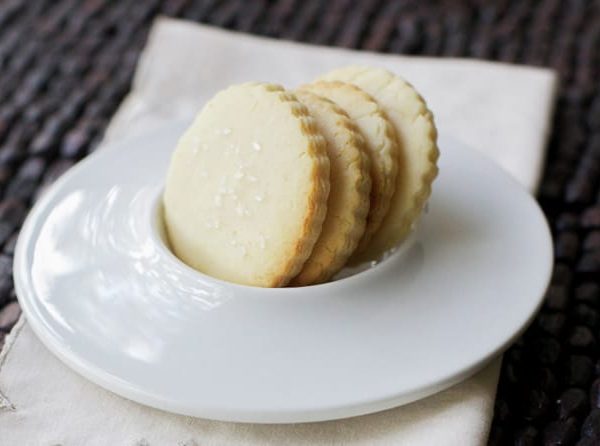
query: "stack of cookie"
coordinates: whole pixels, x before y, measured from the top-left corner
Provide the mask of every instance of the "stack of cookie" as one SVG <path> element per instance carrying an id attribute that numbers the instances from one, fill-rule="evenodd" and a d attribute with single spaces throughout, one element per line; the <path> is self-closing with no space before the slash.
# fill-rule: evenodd
<path id="1" fill-rule="evenodd" d="M 168 171 L 164 195 L 165 225 L 172 250 L 183 262 L 208 275 L 240 284 L 265 287 L 302 286 L 325 282 L 346 265 L 376 260 L 403 240 L 412 229 L 430 194 L 432 182 L 437 173 L 436 131 L 432 116 L 423 100 L 411 85 L 384 69 L 352 66 L 338 69 L 326 74 L 313 83 L 290 92 L 277 85 L 258 83 L 237 85 L 220 92 L 206 105 L 178 143 Z"/>

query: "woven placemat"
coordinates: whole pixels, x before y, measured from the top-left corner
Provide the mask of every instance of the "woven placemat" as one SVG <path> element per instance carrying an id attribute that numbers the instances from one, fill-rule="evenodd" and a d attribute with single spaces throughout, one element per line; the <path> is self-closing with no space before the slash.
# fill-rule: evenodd
<path id="1" fill-rule="evenodd" d="M 278 38 L 396 53 L 479 58 L 553 67 L 561 74 L 561 88 L 549 153 L 539 199 L 552 226 L 556 245 L 554 276 L 543 309 L 529 330 L 506 354 L 500 382 L 490 444 L 600 445 L 600 312 L 600 2 L 578 0 L 437 2 L 407 1 L 227 0 L 104 1 L 98 0 L 2 0 L 0 9 L 0 344 L 20 313 L 12 285 L 11 266 L 16 236 L 26 212 L 41 191 L 80 158 L 93 151 L 101 139 L 107 122 L 128 90 L 135 65 L 154 15 L 164 14 Z"/>

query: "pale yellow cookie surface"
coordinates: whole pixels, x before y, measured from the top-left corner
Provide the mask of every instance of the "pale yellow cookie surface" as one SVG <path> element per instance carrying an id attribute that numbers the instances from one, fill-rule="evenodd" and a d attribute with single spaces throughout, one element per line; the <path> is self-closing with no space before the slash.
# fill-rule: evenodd
<path id="1" fill-rule="evenodd" d="M 365 232 L 357 248 L 357 252 L 364 250 L 368 245 L 373 235 L 379 228 L 389 208 L 390 203 L 395 190 L 398 165 L 397 154 L 397 140 L 394 128 L 374 99 L 361 89 L 349 83 L 336 81 L 328 82 L 322 81 L 306 85 L 301 88 L 319 95 L 332 101 L 345 111 L 354 122 L 364 137 L 368 154 L 371 162 L 371 167 L 370 171 L 372 182 L 370 197 L 370 207 Z"/>
<path id="2" fill-rule="evenodd" d="M 364 232 L 369 206 L 369 195 L 371 184 L 369 169 L 369 162 L 362 136 L 347 114 L 332 102 L 309 92 L 300 90 L 296 94 L 298 98 L 306 107 L 315 120 L 318 131 L 323 134 L 327 143 L 327 150 L 330 161 L 330 192 L 327 205 L 327 214 L 319 237 L 310 256 L 297 276 L 290 283 L 301 286 L 324 282 L 341 269 L 355 249 Z"/>
<path id="3" fill-rule="evenodd" d="M 201 272 L 217 278 L 241 284 L 268 287 L 283 286 L 298 273 L 310 254 L 322 228 L 329 190 L 329 161 L 326 151 L 326 143 L 304 106 L 292 95 L 275 85 L 254 83 L 233 86 L 217 94 L 203 109 L 179 141 L 168 170 L 164 195 L 165 224 L 171 248 L 181 260 Z"/>
<path id="4" fill-rule="evenodd" d="M 398 138 L 399 156 L 399 166 L 396 178 L 396 189 L 387 214 L 378 230 L 374 235 L 366 249 L 359 254 L 360 260 L 370 260 L 378 258 L 386 251 L 395 246 L 407 236 L 420 214 L 431 192 L 431 185 L 437 174 L 437 160 L 439 156 L 437 145 L 437 134 L 432 115 L 421 97 L 410 84 L 384 69 L 358 66 L 351 66 L 338 69 L 324 75 L 319 80 L 348 82 L 362 89 L 375 99 L 394 126 Z"/>

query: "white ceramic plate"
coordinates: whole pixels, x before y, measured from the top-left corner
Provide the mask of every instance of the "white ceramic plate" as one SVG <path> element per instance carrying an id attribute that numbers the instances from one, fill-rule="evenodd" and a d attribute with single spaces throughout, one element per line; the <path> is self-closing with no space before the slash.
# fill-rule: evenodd
<path id="1" fill-rule="evenodd" d="M 21 306 L 34 332 L 57 357 L 88 379 L 124 397 L 168 411 L 213 419 L 250 422 L 304 422 L 354 416 L 405 404 L 441 390 L 469 376 L 504 349 L 523 330 L 539 306 L 551 272 L 551 240 L 545 219 L 533 199 L 490 161 L 448 139 L 442 139 L 441 171 L 429 207 L 410 248 L 363 273 L 324 285 L 303 288 L 263 289 L 228 284 L 197 273 L 179 262 L 161 242 L 156 207 L 168 161 L 182 125 L 174 125 L 155 134 L 119 143 L 86 159 L 57 182 L 36 204 L 20 234 L 15 261 L 15 283 Z"/>

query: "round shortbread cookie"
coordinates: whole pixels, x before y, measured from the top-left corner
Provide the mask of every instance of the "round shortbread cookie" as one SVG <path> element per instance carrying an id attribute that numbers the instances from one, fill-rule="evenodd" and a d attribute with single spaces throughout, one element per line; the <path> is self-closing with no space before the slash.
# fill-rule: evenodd
<path id="1" fill-rule="evenodd" d="M 335 70 L 320 77 L 320 80 L 349 82 L 364 90 L 376 100 L 392 123 L 398 136 L 399 159 L 396 189 L 387 214 L 380 227 L 371 240 L 368 247 L 358 255 L 358 259 L 364 261 L 377 259 L 386 251 L 394 247 L 408 235 L 419 216 L 431 192 L 431 185 L 437 174 L 437 161 L 439 154 L 437 143 L 437 134 L 432 115 L 422 98 L 411 85 L 385 69 L 356 66 L 351 66 Z"/>
<path id="2" fill-rule="evenodd" d="M 266 287 L 282 287 L 298 273 L 309 256 L 320 233 L 326 212 L 329 189 L 329 162 L 326 143 L 305 107 L 291 94 L 276 85 L 254 83 L 233 86 L 217 94 L 203 109 L 179 141 L 168 170 L 164 195 L 165 222 L 169 241 L 175 254 L 189 266 L 217 278 L 241 284 Z"/>
<path id="3" fill-rule="evenodd" d="M 372 182 L 370 197 L 370 206 L 365 232 L 356 250 L 358 254 L 367 247 L 371 238 L 379 228 L 389 208 L 390 202 L 395 190 L 398 165 L 397 156 L 397 140 L 394 128 L 374 99 L 361 89 L 349 83 L 334 81 L 328 82 L 322 81 L 306 85 L 300 88 L 315 93 L 332 101 L 345 111 L 354 122 L 364 137 L 368 154 L 371 162 L 371 167 L 370 171 Z"/>
<path id="4" fill-rule="evenodd" d="M 307 91 L 297 91 L 296 96 L 306 107 L 315 120 L 318 131 L 324 136 L 327 143 L 327 151 L 330 161 L 330 192 L 327 205 L 327 212 L 321 233 L 310 256 L 297 276 L 290 283 L 301 286 L 324 282 L 340 270 L 354 251 L 364 232 L 369 206 L 369 195 L 371 184 L 369 169 L 369 161 L 366 151 L 364 139 L 347 114 L 332 102 Z"/>

